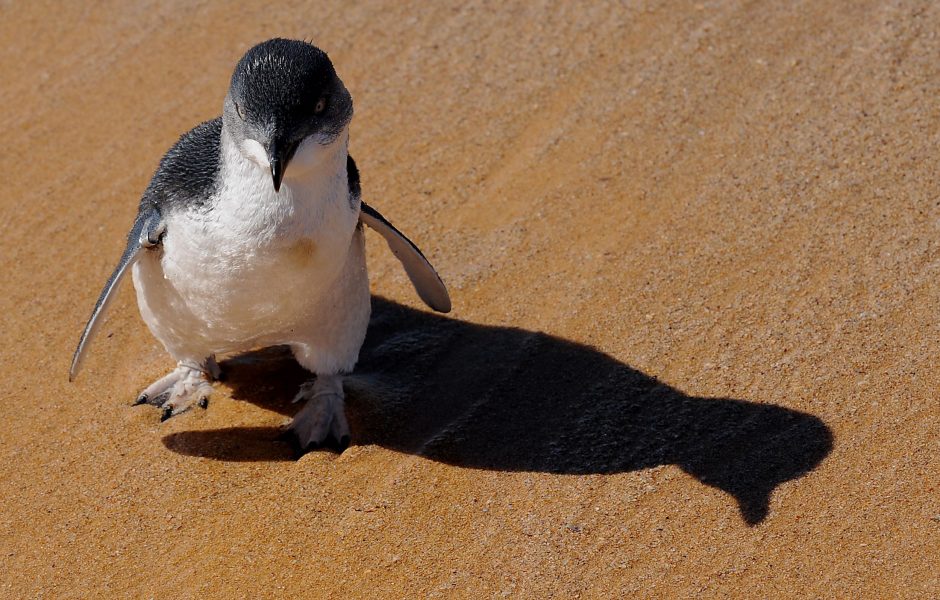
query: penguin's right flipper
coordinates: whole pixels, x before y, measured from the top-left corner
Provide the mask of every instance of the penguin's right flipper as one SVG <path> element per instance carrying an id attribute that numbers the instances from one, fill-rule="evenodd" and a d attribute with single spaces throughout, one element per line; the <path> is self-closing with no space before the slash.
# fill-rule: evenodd
<path id="1" fill-rule="evenodd" d="M 127 245 L 119 261 L 100 294 L 90 317 L 81 336 L 73 357 L 69 372 L 69 380 L 73 381 L 80 371 L 86 351 L 97 333 L 103 320 L 102 318 L 114 297 L 117 288 L 136 261 L 140 258 L 142 251 L 159 246 L 165 231 L 165 224 L 159 211 L 154 207 L 147 207 L 140 211 L 128 236 Z"/>

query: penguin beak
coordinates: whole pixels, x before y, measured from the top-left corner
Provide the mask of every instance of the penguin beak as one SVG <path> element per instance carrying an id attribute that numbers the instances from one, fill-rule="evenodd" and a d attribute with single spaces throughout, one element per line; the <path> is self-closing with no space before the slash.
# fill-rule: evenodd
<path id="1" fill-rule="evenodd" d="M 279 192 L 283 177 L 287 166 L 297 149 L 298 143 L 286 143 L 278 140 L 274 140 L 267 146 L 266 150 L 271 172 L 273 184 L 275 192 Z"/>

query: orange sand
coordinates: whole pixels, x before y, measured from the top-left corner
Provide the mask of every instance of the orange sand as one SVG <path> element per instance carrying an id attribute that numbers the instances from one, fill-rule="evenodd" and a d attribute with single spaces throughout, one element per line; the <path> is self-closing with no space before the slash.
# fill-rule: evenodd
<path id="1" fill-rule="evenodd" d="M 3 3 L 0 7 L 0 138 L 1 380 L 4 406 L 0 441 L 0 597 L 623 597 L 936 597 L 940 592 L 940 358 L 940 198 L 940 4 L 930 1 L 801 2 L 543 3 L 393 3 L 151 4 Z M 323 450 L 294 461 L 276 435 L 295 407 L 288 402 L 304 374 L 280 351 L 234 358 L 209 407 L 160 423 L 157 409 L 129 406 L 138 391 L 170 368 L 170 361 L 139 319 L 129 286 L 120 296 L 77 384 L 66 383 L 70 355 L 98 292 L 118 256 L 140 194 L 163 152 L 188 128 L 219 113 L 233 64 L 250 45 L 274 35 L 311 38 L 329 53 L 357 104 L 350 149 L 362 169 L 364 196 L 421 245 L 450 286 L 456 309 L 446 319 L 426 313 L 379 236 L 368 234 L 376 314 L 358 372 L 347 384 L 354 445 L 340 456 Z"/>

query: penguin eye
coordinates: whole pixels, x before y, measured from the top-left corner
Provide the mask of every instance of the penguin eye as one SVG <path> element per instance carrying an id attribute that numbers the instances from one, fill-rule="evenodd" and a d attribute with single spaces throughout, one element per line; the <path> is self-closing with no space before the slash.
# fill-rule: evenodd
<path id="1" fill-rule="evenodd" d="M 243 108 L 240 104 L 236 103 L 235 104 L 236 112 L 243 121 L 246 117 L 245 112 Z"/>
<path id="2" fill-rule="evenodd" d="M 326 108 L 327 101 L 325 97 L 321 97 L 318 101 L 314 109 L 315 114 L 321 114 Z"/>

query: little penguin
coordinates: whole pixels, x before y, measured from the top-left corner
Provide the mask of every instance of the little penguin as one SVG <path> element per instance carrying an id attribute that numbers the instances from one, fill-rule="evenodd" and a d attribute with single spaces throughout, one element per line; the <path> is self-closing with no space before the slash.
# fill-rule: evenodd
<path id="1" fill-rule="evenodd" d="M 343 375 L 353 371 L 366 333 L 371 308 L 362 223 L 379 232 L 403 265 L 420 298 L 433 310 L 449 313 L 451 302 L 444 283 L 419 249 L 377 211 L 362 201 L 358 168 L 348 152 L 349 128 L 354 109 L 351 97 L 325 52 L 305 41 L 274 39 L 255 45 L 236 64 L 221 116 L 201 124 L 182 136 L 164 156 L 142 198 L 122 256 L 101 293 L 75 351 L 68 376 L 74 381 L 88 348 L 121 281 L 131 271 L 140 313 L 146 325 L 177 362 L 177 368 L 144 389 L 136 401 L 161 407 L 162 421 L 197 404 L 205 408 L 212 389 L 209 381 L 221 376 L 215 357 L 275 345 L 288 345 L 298 363 L 316 377 L 301 386 L 294 401 L 306 402 L 285 430 L 301 453 L 332 440 L 343 449 L 351 439 L 344 411 Z"/>

